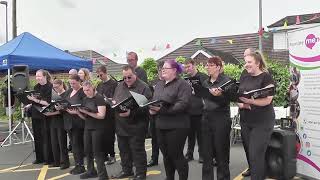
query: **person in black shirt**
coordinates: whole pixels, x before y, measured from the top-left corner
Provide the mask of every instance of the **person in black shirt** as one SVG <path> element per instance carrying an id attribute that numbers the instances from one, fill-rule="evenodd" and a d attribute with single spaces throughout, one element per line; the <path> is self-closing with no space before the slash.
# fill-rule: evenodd
<path id="1" fill-rule="evenodd" d="M 75 168 L 73 168 L 70 172 L 70 174 L 76 175 L 85 172 L 84 161 L 84 122 L 78 115 L 72 114 L 72 109 L 67 109 L 67 113 L 64 114 L 64 126 L 66 130 L 71 132 L 72 144 L 72 150 L 75 162 Z M 64 96 L 67 101 L 71 104 L 82 104 L 83 99 L 85 96 L 81 84 L 81 80 L 79 76 L 77 75 L 73 75 L 69 76 L 69 83 L 71 87 L 71 88 L 66 91 Z"/>
<path id="2" fill-rule="evenodd" d="M 154 90 L 153 100 L 160 100 L 163 102 L 161 106 L 149 106 L 149 112 L 153 115 L 157 114 L 156 119 L 156 123 L 158 143 L 163 156 L 166 174 L 166 180 L 174 180 L 175 172 L 177 169 L 180 180 L 187 180 L 189 169 L 188 163 L 183 154 L 183 150 L 185 142 L 190 126 L 190 121 L 188 113 L 188 106 L 190 102 L 191 94 L 191 87 L 185 80 L 180 78 L 179 75 L 182 71 L 182 67 L 174 60 L 167 60 L 162 67 L 162 74 L 163 80 L 158 82 Z"/>
<path id="3" fill-rule="evenodd" d="M 198 97 L 194 95 L 191 98 L 191 102 L 189 107 L 190 121 L 191 125 L 190 126 L 190 131 L 188 135 L 188 147 L 187 152 L 185 156 L 188 161 L 194 160 L 193 155 L 196 139 L 197 139 L 199 158 L 199 162 L 202 163 L 203 161 L 202 153 L 201 149 L 202 145 L 201 146 L 202 141 L 201 134 L 201 129 L 202 109 L 202 103 L 201 98 Z M 199 78 L 199 79 L 201 83 L 207 79 L 209 79 L 207 75 L 198 71 L 196 65 L 195 61 L 191 59 L 189 59 L 184 62 L 184 67 L 185 71 L 189 77 Z"/>
<path id="4" fill-rule="evenodd" d="M 217 180 L 229 180 L 230 178 L 229 162 L 230 156 L 230 133 L 231 129 L 230 106 L 231 95 L 229 91 L 225 92 L 218 87 L 230 80 L 230 78 L 223 74 L 223 62 L 221 58 L 217 56 L 215 56 L 208 59 L 206 66 L 209 78 L 203 82 L 203 86 L 207 88 L 211 95 L 203 99 L 204 106 L 202 130 L 203 143 L 202 145 L 204 162 L 202 168 L 202 180 L 209 180 L 214 179 L 214 173 L 212 161 L 213 155 L 213 150 L 215 153 L 215 158 L 217 162 Z"/>
<path id="5" fill-rule="evenodd" d="M 138 55 L 134 52 L 129 52 L 127 55 L 127 62 L 129 65 L 130 66 L 134 69 L 135 73 L 139 79 L 145 82 L 146 84 L 148 81 L 147 75 L 145 71 L 145 70 L 138 66 L 137 65 L 138 59 Z"/>
<path id="6" fill-rule="evenodd" d="M 73 114 L 77 114 L 80 118 L 85 120 L 85 125 L 84 138 L 85 148 L 87 163 L 87 172 L 80 175 L 80 179 L 85 179 L 99 177 L 99 180 L 103 180 L 108 179 L 107 171 L 104 163 L 105 161 L 105 150 L 104 139 L 106 134 L 107 120 L 105 119 L 106 111 L 106 107 L 104 99 L 102 95 L 96 93 L 95 89 L 93 85 L 90 81 L 84 81 L 82 85 L 83 85 L 83 90 L 86 96 L 83 100 L 82 107 L 77 109 L 69 110 L 69 112 Z M 94 166 L 94 159 L 95 159 L 97 166 L 98 173 Z"/>
<path id="7" fill-rule="evenodd" d="M 151 131 L 152 142 L 151 140 L 152 146 L 152 151 L 151 158 L 147 165 L 148 167 L 152 167 L 153 166 L 158 165 L 159 153 L 159 148 L 157 139 L 156 128 L 156 115 L 150 115 L 149 128 L 150 133 Z M 150 87 L 153 92 L 156 86 L 158 82 L 163 80 L 161 70 L 164 63 L 164 61 L 159 61 L 157 65 L 158 73 L 158 78 L 150 82 Z"/>
<path id="8" fill-rule="evenodd" d="M 53 112 L 48 112 L 44 113 L 44 115 L 49 116 L 51 119 L 50 131 L 53 156 L 54 161 L 51 167 L 59 167 L 60 165 L 60 169 L 65 169 L 69 168 L 70 164 L 69 159 L 67 147 L 67 134 L 64 128 L 64 122 L 63 117 L 60 111 L 55 111 Z M 52 101 L 60 100 L 64 97 L 65 87 L 63 81 L 59 79 L 55 79 L 53 82 Z"/>
<path id="9" fill-rule="evenodd" d="M 115 120 L 114 113 L 113 109 L 109 106 L 108 105 L 106 114 L 105 119 L 107 122 L 106 130 L 107 134 L 106 133 L 105 140 L 106 140 L 105 144 L 107 148 L 107 154 L 111 156 L 107 156 L 107 163 L 108 165 L 112 164 L 116 162 L 114 146 L 115 142 Z M 97 74 L 101 81 L 98 85 L 96 89 L 98 93 L 106 98 L 112 99 L 114 94 L 115 88 L 117 87 L 118 83 L 114 80 L 109 78 L 107 73 L 107 69 L 106 66 L 101 66 L 97 68 Z"/>
<path id="10" fill-rule="evenodd" d="M 43 163 L 49 164 L 53 162 L 53 156 L 51 147 L 50 134 L 50 120 L 45 117 L 42 113 L 37 110 L 36 106 L 45 106 L 49 104 L 47 103 L 52 101 L 51 100 L 52 85 L 50 81 L 51 77 L 48 71 L 41 69 L 36 72 L 36 79 L 37 83 L 34 87 L 34 90 L 40 94 L 40 96 L 36 96 L 30 95 L 26 97 L 32 102 L 32 107 L 31 104 L 26 106 L 28 109 L 31 105 L 32 117 L 32 127 L 34 134 L 34 139 L 36 159 L 33 163 L 36 164 Z"/>
<path id="11" fill-rule="evenodd" d="M 145 134 L 146 136 L 148 122 L 147 121 L 147 110 L 144 108 L 138 108 L 136 109 L 128 109 L 124 112 L 116 112 L 116 131 L 117 135 L 118 145 L 120 152 L 122 171 L 113 178 L 119 178 L 117 179 L 128 177 L 133 175 L 132 167 L 134 163 L 136 170 L 135 176 L 132 180 L 142 180 L 146 179 L 147 165 L 147 160 L 145 148 Z M 151 99 L 152 95 L 151 91 L 148 85 L 137 77 L 132 67 L 128 65 L 123 67 L 122 73 L 124 81 L 122 81 L 117 87 L 113 99 L 114 103 L 118 103 L 127 98 L 131 96 L 129 91 L 144 95 L 147 99 Z"/>
<path id="12" fill-rule="evenodd" d="M 249 158 L 249 166 L 252 180 L 261 180 L 265 178 L 264 169 L 265 154 L 268 146 L 275 122 L 275 115 L 274 110 L 272 104 L 273 95 L 271 95 L 255 99 L 242 97 L 238 98 L 241 102 L 238 104 L 240 111 L 240 116 L 241 134 L 244 145 L 244 147 L 247 147 Z M 275 82 L 273 81 L 272 77 L 268 72 L 266 68 L 266 64 L 264 61 L 262 55 L 256 51 L 245 56 L 245 69 L 240 78 L 239 93 L 241 93 L 252 90 L 266 87 L 275 86 Z"/>

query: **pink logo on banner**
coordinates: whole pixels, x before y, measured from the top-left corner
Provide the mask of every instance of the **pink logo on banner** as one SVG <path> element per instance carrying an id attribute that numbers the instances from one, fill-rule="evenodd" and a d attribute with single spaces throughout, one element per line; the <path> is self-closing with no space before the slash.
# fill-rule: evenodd
<path id="1" fill-rule="evenodd" d="M 306 37 L 305 41 L 305 45 L 310 49 L 312 49 L 315 45 L 316 43 L 320 41 L 320 38 L 315 36 L 314 34 L 310 34 Z"/>

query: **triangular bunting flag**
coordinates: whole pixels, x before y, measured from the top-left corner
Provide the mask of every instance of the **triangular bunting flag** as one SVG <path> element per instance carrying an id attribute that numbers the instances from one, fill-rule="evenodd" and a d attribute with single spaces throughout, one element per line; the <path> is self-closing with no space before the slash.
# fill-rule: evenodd
<path id="1" fill-rule="evenodd" d="M 170 49 L 171 47 L 169 43 L 167 43 L 166 48 L 166 49 Z"/>
<path id="2" fill-rule="evenodd" d="M 92 58 L 92 63 L 95 64 L 96 64 L 96 58 Z"/>
<path id="3" fill-rule="evenodd" d="M 137 50 L 139 51 L 137 52 L 142 53 L 143 51 L 143 49 L 141 48 Z"/>
<path id="4" fill-rule="evenodd" d="M 261 30 L 260 28 L 258 32 L 259 36 L 262 36 L 264 32 L 264 28 L 261 28 Z"/>
<path id="5" fill-rule="evenodd" d="M 268 37 L 269 39 L 269 33 L 263 33 L 263 37 L 267 39 Z"/>
<path id="6" fill-rule="evenodd" d="M 115 53 L 112 54 L 114 55 L 112 56 L 117 57 L 117 54 Z"/>
<path id="7" fill-rule="evenodd" d="M 200 39 L 196 41 L 195 45 L 200 46 L 202 46 L 202 43 Z"/>
<path id="8" fill-rule="evenodd" d="M 231 39 L 226 41 L 229 42 L 227 43 L 233 44 L 233 40 Z"/>
<path id="9" fill-rule="evenodd" d="M 283 28 L 286 29 L 288 28 L 288 25 L 287 20 L 285 20 Z"/>
<path id="10" fill-rule="evenodd" d="M 296 25 L 299 25 L 300 23 L 300 16 L 296 16 Z"/>

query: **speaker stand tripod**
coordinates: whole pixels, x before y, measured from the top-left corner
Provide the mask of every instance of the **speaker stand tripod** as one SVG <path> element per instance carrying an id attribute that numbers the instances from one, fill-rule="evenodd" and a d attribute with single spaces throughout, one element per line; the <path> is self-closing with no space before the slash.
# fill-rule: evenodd
<path id="1" fill-rule="evenodd" d="M 23 144 L 27 142 L 34 141 L 34 138 L 29 127 L 28 126 L 25 120 L 27 118 L 24 115 L 24 107 L 22 104 L 21 109 L 21 118 L 20 122 L 16 125 L 10 133 L 1 144 L 1 147 L 6 146 L 10 146 L 11 144 L 12 143 L 6 144 L 5 144 L 7 140 L 8 140 L 14 135 L 18 141 L 19 142 L 13 143 L 16 144 Z M 21 139 L 17 137 L 15 133 L 17 128 L 20 126 L 21 124 L 21 129 L 22 135 Z M 25 129 L 27 130 L 27 134 L 25 134 Z M 28 139 L 30 136 L 31 140 Z"/>

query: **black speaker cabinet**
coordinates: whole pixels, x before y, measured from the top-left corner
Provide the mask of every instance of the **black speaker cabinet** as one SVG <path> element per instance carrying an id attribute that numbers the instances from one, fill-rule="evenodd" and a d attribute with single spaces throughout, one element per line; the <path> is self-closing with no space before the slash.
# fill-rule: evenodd
<path id="1" fill-rule="evenodd" d="M 27 65 L 14 65 L 12 68 L 12 84 L 13 90 L 17 92 L 21 92 L 28 89 L 29 85 L 29 69 Z"/>
<path id="2" fill-rule="evenodd" d="M 281 179 L 289 179 L 293 178 L 296 174 L 296 135 L 294 131 L 278 129 L 277 129 L 273 131 L 269 145 L 267 149 L 265 161 L 266 165 L 266 176 L 270 178 Z"/>

